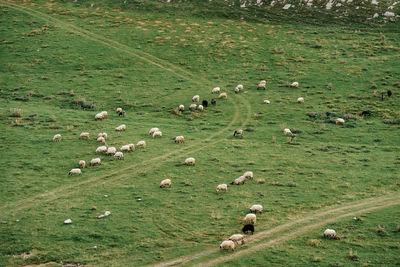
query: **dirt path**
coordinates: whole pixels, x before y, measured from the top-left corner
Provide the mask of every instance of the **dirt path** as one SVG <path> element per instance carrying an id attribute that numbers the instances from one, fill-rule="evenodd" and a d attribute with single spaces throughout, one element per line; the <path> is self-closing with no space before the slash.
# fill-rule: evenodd
<path id="1" fill-rule="evenodd" d="M 288 240 L 317 227 L 349 216 L 354 216 L 355 214 L 400 204 L 400 193 L 396 193 L 385 196 L 366 199 L 338 207 L 327 207 L 320 211 L 309 215 L 258 233 L 248 237 L 246 241 L 248 248 L 239 249 L 239 250 L 229 255 L 221 256 L 206 262 L 199 263 L 198 266 L 209 266 L 247 254 L 264 248 L 271 245 Z M 180 265 L 205 257 L 218 252 L 218 243 L 215 247 L 200 252 L 159 263 L 148 266 L 159 267 L 171 266 L 179 264 Z M 292 229 L 294 226 L 297 230 L 281 235 L 280 237 L 273 239 L 266 239 L 266 238 L 278 233 L 284 233 Z M 251 243 L 254 243 L 261 240 L 263 242 L 252 246 Z M 329 218 L 324 217 L 329 216 Z"/>

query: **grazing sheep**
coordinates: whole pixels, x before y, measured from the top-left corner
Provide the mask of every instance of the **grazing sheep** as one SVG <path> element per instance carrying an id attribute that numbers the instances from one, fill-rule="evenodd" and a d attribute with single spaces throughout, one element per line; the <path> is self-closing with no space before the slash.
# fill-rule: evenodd
<path id="1" fill-rule="evenodd" d="M 341 118 L 336 118 L 335 123 L 338 124 L 344 124 L 345 122 L 345 120 Z"/>
<path id="2" fill-rule="evenodd" d="M 128 144 L 129 147 L 131 151 L 134 151 L 135 149 L 135 145 L 133 144 Z"/>
<path id="3" fill-rule="evenodd" d="M 71 169 L 69 172 L 69 175 L 76 174 L 81 175 L 82 173 L 81 169 L 77 168 L 73 168 L 75 169 Z"/>
<path id="4" fill-rule="evenodd" d="M 240 84 L 236 86 L 236 89 L 243 90 L 243 86 L 244 85 Z"/>
<path id="5" fill-rule="evenodd" d="M 100 146 L 96 149 L 96 153 L 106 152 L 107 151 L 107 147 L 105 146 Z"/>
<path id="6" fill-rule="evenodd" d="M 184 111 L 184 105 L 179 105 L 179 111 Z"/>
<path id="7" fill-rule="evenodd" d="M 125 117 L 126 113 L 126 111 L 122 111 L 117 114 L 120 116 L 121 116 Z"/>
<path id="8" fill-rule="evenodd" d="M 219 93 L 220 91 L 220 87 L 217 87 L 213 88 L 211 93 L 214 94 L 215 93 Z"/>
<path id="9" fill-rule="evenodd" d="M 217 193 L 221 191 L 227 191 L 227 184 L 219 184 L 216 189 L 216 191 Z"/>
<path id="10" fill-rule="evenodd" d="M 158 136 L 158 137 L 162 137 L 162 132 L 160 131 L 155 131 L 152 136 L 153 139 Z"/>
<path id="11" fill-rule="evenodd" d="M 392 96 L 392 92 L 393 91 L 389 90 L 387 92 L 388 97 L 391 97 Z"/>
<path id="12" fill-rule="evenodd" d="M 243 221 L 246 223 L 250 223 L 248 222 L 255 224 L 256 224 L 256 215 L 252 213 L 250 213 L 246 215 Z"/>
<path id="13" fill-rule="evenodd" d="M 254 225 L 252 224 L 247 224 L 242 228 L 242 232 L 246 234 L 247 234 L 250 230 L 251 234 L 253 234 L 255 229 L 254 230 Z"/>
<path id="14" fill-rule="evenodd" d="M 218 97 L 219 98 L 227 98 L 227 93 L 223 92 L 225 93 L 221 93 Z"/>
<path id="15" fill-rule="evenodd" d="M 202 104 L 204 107 L 208 107 L 208 101 L 206 100 L 204 100 L 203 99 Z"/>
<path id="16" fill-rule="evenodd" d="M 164 179 L 166 180 L 162 180 L 159 187 L 161 188 L 169 186 L 167 187 L 171 187 L 171 183 L 172 184 L 170 179 Z"/>
<path id="17" fill-rule="evenodd" d="M 246 177 L 242 176 L 240 176 L 240 177 L 231 182 L 231 184 L 235 185 L 244 184 L 246 181 Z"/>
<path id="18" fill-rule="evenodd" d="M 239 130 L 235 130 L 233 136 L 239 136 L 239 135 L 243 137 L 243 130 L 241 129 L 237 129 Z"/>
<path id="19" fill-rule="evenodd" d="M 96 141 L 98 142 L 102 142 L 105 143 L 105 138 L 103 137 L 98 137 Z"/>
<path id="20" fill-rule="evenodd" d="M 114 155 L 116 152 L 116 148 L 114 147 L 109 147 L 106 152 L 107 155 Z"/>
<path id="21" fill-rule="evenodd" d="M 304 103 L 304 98 L 303 97 L 299 97 L 297 100 L 297 102 L 301 104 L 302 103 Z"/>
<path id="22" fill-rule="evenodd" d="M 266 104 L 270 104 L 270 101 L 268 100 L 264 100 L 263 103 Z"/>
<path id="23" fill-rule="evenodd" d="M 247 179 L 247 178 L 252 179 L 253 179 L 254 176 L 252 171 L 246 171 L 243 176 Z"/>
<path id="24" fill-rule="evenodd" d="M 122 112 L 124 110 L 121 108 L 117 108 L 116 111 L 118 113 Z"/>
<path id="25" fill-rule="evenodd" d="M 125 145 L 121 147 L 120 150 L 123 151 L 130 151 L 131 149 L 129 145 Z"/>
<path id="26" fill-rule="evenodd" d="M 189 109 L 193 111 L 194 110 L 198 107 L 197 106 L 196 104 L 191 104 L 189 107 Z"/>
<path id="27" fill-rule="evenodd" d="M 64 222 L 64 224 L 71 224 L 72 222 L 72 220 L 70 219 L 66 219 Z"/>
<path id="28" fill-rule="evenodd" d="M 231 249 L 233 251 L 235 248 L 235 243 L 231 240 L 226 240 L 222 242 L 219 247 L 221 249 Z"/>
<path id="29" fill-rule="evenodd" d="M 230 235 L 229 240 L 230 240 L 234 242 L 238 245 L 240 245 L 244 244 L 244 240 L 245 236 L 241 234 L 235 234 L 231 236 Z"/>
<path id="30" fill-rule="evenodd" d="M 83 132 L 80 134 L 80 138 L 84 138 L 89 139 L 90 137 L 89 138 L 89 133 L 87 132 Z"/>
<path id="31" fill-rule="evenodd" d="M 146 148 L 146 143 L 143 139 L 142 141 L 139 141 L 136 145 L 137 148 L 143 147 L 141 148 Z"/>
<path id="32" fill-rule="evenodd" d="M 97 113 L 95 116 L 95 120 L 100 120 L 104 119 L 104 117 L 103 113 Z"/>
<path id="33" fill-rule="evenodd" d="M 235 87 L 234 91 L 236 94 L 240 92 L 240 89 L 236 88 Z"/>
<path id="34" fill-rule="evenodd" d="M 90 164 L 91 166 L 96 165 L 101 165 L 101 159 L 99 158 L 93 158 L 90 162 Z"/>
<path id="35" fill-rule="evenodd" d="M 99 132 L 98 137 L 104 137 L 102 138 L 107 139 L 108 136 L 107 133 L 103 132 L 105 133 L 100 133 Z"/>
<path id="36" fill-rule="evenodd" d="M 103 118 L 107 116 L 108 116 L 108 115 L 107 111 L 102 111 L 101 113 L 103 116 Z"/>
<path id="37" fill-rule="evenodd" d="M 251 212 L 258 213 L 256 212 L 262 213 L 263 209 L 262 205 L 256 204 L 254 206 L 253 204 L 250 208 L 250 212 Z"/>
<path id="38" fill-rule="evenodd" d="M 56 142 L 61 141 L 62 136 L 60 135 L 62 134 L 56 134 L 55 136 L 54 134 L 53 140 L 54 142 L 58 141 Z"/>
<path id="39" fill-rule="evenodd" d="M 362 111 L 361 115 L 371 115 L 372 113 L 372 111 L 370 110 L 365 110 L 363 111 Z"/>
<path id="40" fill-rule="evenodd" d="M 160 131 L 159 128 L 151 128 L 149 132 L 149 135 L 153 135 L 154 132 L 159 131 Z"/>
<path id="41" fill-rule="evenodd" d="M 194 97 L 193 95 L 192 101 L 195 102 L 199 102 L 200 98 L 200 96 L 199 95 L 195 95 Z"/>
<path id="42" fill-rule="evenodd" d="M 85 168 L 86 164 L 87 163 L 83 160 L 80 160 L 78 164 L 81 168 Z"/>
<path id="43" fill-rule="evenodd" d="M 283 132 L 284 132 L 284 135 L 293 135 L 290 129 L 289 128 L 285 128 Z"/>
<path id="44" fill-rule="evenodd" d="M 203 105 L 198 105 L 197 109 L 200 111 L 203 111 L 204 109 Z"/>
<path id="45" fill-rule="evenodd" d="M 186 159 L 185 160 L 185 164 L 188 165 L 195 165 L 195 158 L 191 157 Z"/>
<path id="46" fill-rule="evenodd" d="M 261 81 L 260 81 L 258 85 L 257 90 L 263 89 L 264 91 L 266 88 L 266 82 L 267 81 L 263 80 Z"/>
<path id="47" fill-rule="evenodd" d="M 173 139 L 175 143 L 184 143 L 184 137 L 182 136 L 177 136 Z"/>
<path id="48" fill-rule="evenodd" d="M 116 131 L 122 131 L 126 130 L 126 125 L 124 124 L 121 125 L 115 128 Z"/>
<path id="49" fill-rule="evenodd" d="M 123 152 L 116 152 L 114 155 L 115 158 L 121 159 L 125 156 L 123 156 Z"/>
<path id="50" fill-rule="evenodd" d="M 291 87 L 294 87 L 298 88 L 299 84 L 298 82 L 293 82 L 291 85 Z"/>
<path id="51" fill-rule="evenodd" d="M 334 238 L 337 236 L 336 231 L 332 229 L 326 229 L 323 234 L 325 237 Z"/>
<path id="52" fill-rule="evenodd" d="M 211 102 L 212 105 L 216 105 L 216 99 L 212 99 Z"/>

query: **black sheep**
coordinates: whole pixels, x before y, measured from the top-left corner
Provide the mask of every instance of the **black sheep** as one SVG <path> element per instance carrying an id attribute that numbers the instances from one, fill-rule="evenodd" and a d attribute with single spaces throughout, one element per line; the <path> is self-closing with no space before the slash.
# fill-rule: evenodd
<path id="1" fill-rule="evenodd" d="M 384 98 L 384 93 L 382 93 L 381 95 L 381 99 L 383 102 Z"/>
<path id="2" fill-rule="evenodd" d="M 119 116 L 125 116 L 126 112 L 125 111 L 121 111 L 120 113 L 119 111 Z"/>
<path id="3" fill-rule="evenodd" d="M 242 228 L 242 232 L 246 234 L 250 231 L 252 235 L 254 232 L 254 225 L 252 224 L 247 224 Z"/>
<path id="4" fill-rule="evenodd" d="M 372 111 L 370 110 L 365 110 L 363 111 L 362 111 L 361 115 L 371 115 L 372 113 Z"/>
<path id="5" fill-rule="evenodd" d="M 387 92 L 388 97 L 391 97 L 392 96 L 392 92 L 393 91 L 389 90 Z"/>
<path id="6" fill-rule="evenodd" d="M 202 103 L 203 107 L 207 107 L 208 105 L 208 101 L 207 100 L 203 100 Z"/>
<path id="7" fill-rule="evenodd" d="M 216 100 L 214 99 L 212 99 L 211 102 L 212 105 L 216 105 Z"/>

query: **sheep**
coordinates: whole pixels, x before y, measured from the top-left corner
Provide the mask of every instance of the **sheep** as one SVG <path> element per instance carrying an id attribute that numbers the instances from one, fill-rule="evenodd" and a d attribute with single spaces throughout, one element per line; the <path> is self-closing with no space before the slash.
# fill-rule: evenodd
<path id="1" fill-rule="evenodd" d="M 105 146 L 100 146 L 96 149 L 96 153 L 106 152 L 107 151 L 107 147 Z"/>
<path id="2" fill-rule="evenodd" d="M 100 133 L 99 132 L 98 137 L 104 137 L 102 138 L 107 139 L 108 136 L 107 133 L 103 132 L 105 133 Z"/>
<path id="3" fill-rule="evenodd" d="M 235 185 L 244 184 L 246 181 L 246 177 L 242 176 L 240 176 L 240 177 L 231 182 L 231 184 Z"/>
<path id="4" fill-rule="evenodd" d="M 248 222 L 255 224 L 256 224 L 256 215 L 252 213 L 250 213 L 246 215 L 243 221 L 246 223 L 250 223 Z"/>
<path id="5" fill-rule="evenodd" d="M 243 176 L 247 179 L 247 178 L 252 179 L 253 179 L 254 176 L 252 171 L 246 171 Z"/>
<path id="6" fill-rule="evenodd" d="M 188 165 L 195 165 L 195 158 L 191 157 L 185 159 L 185 164 Z"/>
<path id="7" fill-rule="evenodd" d="M 345 122 L 345 120 L 341 118 L 336 118 L 335 123 L 338 124 L 344 124 Z"/>
<path id="8" fill-rule="evenodd" d="M 301 104 L 304 103 L 304 98 L 303 97 L 299 97 L 297 100 L 297 102 Z"/>
<path id="9" fill-rule="evenodd" d="M 184 105 L 180 104 L 182 105 L 179 105 L 179 111 L 184 111 Z"/>
<path id="10" fill-rule="evenodd" d="M 212 94 L 217 93 L 221 92 L 220 91 L 220 87 L 217 87 L 213 88 L 211 92 Z"/>
<path id="11" fill-rule="evenodd" d="M 252 224 L 247 224 L 242 228 L 242 232 L 246 234 L 247 234 L 250 230 L 251 234 L 253 234 L 255 229 L 254 230 L 254 225 Z"/>
<path id="12" fill-rule="evenodd" d="M 242 136 L 243 138 L 243 130 L 241 129 L 237 129 L 239 130 L 235 130 L 233 136 Z"/>
<path id="13" fill-rule="evenodd" d="M 388 97 L 391 97 L 392 96 L 392 92 L 393 91 L 389 90 L 387 92 Z"/>
<path id="14" fill-rule="evenodd" d="M 219 98 L 227 98 L 227 93 L 223 92 L 225 93 L 221 93 L 218 97 Z"/>
<path id="15" fill-rule="evenodd" d="M 102 111 L 101 113 L 103 116 L 103 118 L 107 116 L 108 116 L 108 115 L 107 111 Z"/>
<path id="16" fill-rule="evenodd" d="M 165 179 L 163 180 L 162 180 L 159 186 L 161 188 L 166 187 L 168 187 L 166 186 L 171 187 L 171 183 L 172 184 L 170 179 Z"/>
<path id="17" fill-rule="evenodd" d="M 153 134 L 152 138 L 154 139 L 154 138 L 158 136 L 161 137 L 162 137 L 162 132 L 160 131 L 155 131 Z"/>
<path id="18" fill-rule="evenodd" d="M 290 129 L 289 128 L 285 128 L 283 132 L 284 132 L 284 135 L 293 135 Z"/>
<path id="19" fill-rule="evenodd" d="M 123 159 L 123 152 L 117 152 L 114 154 L 114 158 Z"/>
<path id="20" fill-rule="evenodd" d="M 77 168 L 73 168 L 75 169 L 71 169 L 69 172 L 69 175 L 76 174 L 81 175 L 82 173 L 81 169 Z"/>
<path id="21" fill-rule="evenodd" d="M 130 151 L 131 149 L 129 145 L 125 145 L 121 147 L 120 150 L 123 151 Z"/>
<path id="22" fill-rule="evenodd" d="M 270 104 L 270 101 L 268 100 L 264 100 L 263 103 L 266 104 Z"/>
<path id="23" fill-rule="evenodd" d="M 66 219 L 64 222 L 64 224 L 71 224 L 72 222 L 72 220 L 70 219 Z"/>
<path id="24" fill-rule="evenodd" d="M 126 125 L 124 124 L 121 125 L 115 128 L 116 131 L 122 131 L 126 130 Z"/>
<path id="25" fill-rule="evenodd" d="M 193 95 L 192 101 L 195 102 L 199 102 L 200 98 L 200 96 L 199 95 L 195 95 L 194 97 Z"/>
<path id="26" fill-rule="evenodd" d="M 263 89 L 264 91 L 266 88 L 266 82 L 267 81 L 263 80 L 261 81 L 260 81 L 258 85 L 257 90 Z"/>
<path id="27" fill-rule="evenodd" d="M 241 234 L 235 234 L 231 236 L 230 235 L 229 240 L 230 240 L 234 242 L 238 245 L 240 245 L 244 244 L 244 240 L 245 236 Z"/>
<path id="28" fill-rule="evenodd" d="M 102 113 L 97 113 L 95 116 L 95 120 L 100 120 L 104 119 L 104 114 Z"/>
<path id="29" fill-rule="evenodd" d="M 86 164 L 87 163 L 83 160 L 80 160 L 78 164 L 81 168 L 85 168 Z"/>
<path id="30" fill-rule="evenodd" d="M 294 82 L 291 84 L 291 88 L 292 87 L 298 88 L 299 84 L 298 82 Z"/>
<path id="31" fill-rule="evenodd" d="M 250 208 L 250 212 L 251 212 L 258 213 L 256 212 L 262 213 L 263 209 L 262 205 L 256 204 L 254 206 L 253 204 Z"/>
<path id="32" fill-rule="evenodd" d="M 236 88 L 235 87 L 234 91 L 236 94 L 240 92 L 240 89 Z"/>
<path id="33" fill-rule="evenodd" d="M 240 90 L 238 91 L 243 90 L 243 86 L 244 85 L 240 84 L 238 85 L 237 85 L 235 89 L 236 89 Z"/>
<path id="34" fill-rule="evenodd" d="M 101 165 L 101 159 L 99 158 L 93 158 L 90 162 L 90 164 L 91 166 L 96 165 Z"/>
<path id="35" fill-rule="evenodd" d="M 133 144 L 128 144 L 128 145 L 130 149 L 130 151 L 136 150 L 135 149 L 135 145 Z"/>
<path id="36" fill-rule="evenodd" d="M 121 116 L 125 117 L 126 113 L 126 111 L 122 111 L 117 114 L 120 116 Z"/>
<path id="37" fill-rule="evenodd" d="M 194 110 L 198 107 L 197 106 L 196 104 L 191 104 L 189 107 L 189 109 L 193 111 Z"/>
<path id="38" fill-rule="evenodd" d="M 105 138 L 103 137 L 98 137 L 96 141 L 98 142 L 102 142 L 105 143 Z"/>
<path id="39" fill-rule="evenodd" d="M 122 112 L 123 111 L 122 108 L 117 108 L 116 111 L 118 113 Z"/>
<path id="40" fill-rule="evenodd" d="M 112 155 L 110 154 L 114 155 L 116 152 L 116 148 L 114 147 L 109 147 L 106 152 L 107 155 Z"/>
<path id="41" fill-rule="evenodd" d="M 139 141 L 136 145 L 137 148 L 143 147 L 141 148 L 146 148 L 146 143 L 143 139 L 142 141 Z"/>
<path id="42" fill-rule="evenodd" d="M 211 104 L 215 106 L 216 104 L 216 99 L 211 99 Z"/>
<path id="43" fill-rule="evenodd" d="M 221 249 L 231 249 L 233 251 L 235 248 L 235 243 L 231 240 L 226 240 L 222 242 L 219 247 Z"/>
<path id="44" fill-rule="evenodd" d="M 62 137 L 61 134 L 56 134 L 55 136 L 54 134 L 53 141 L 54 142 L 62 141 L 61 140 Z"/>
<path id="45" fill-rule="evenodd" d="M 182 136 L 177 136 L 173 139 L 175 143 L 184 143 L 184 137 Z"/>
<path id="46" fill-rule="evenodd" d="M 153 135 L 154 132 L 159 131 L 160 131 L 159 128 L 151 128 L 149 131 L 149 135 Z"/>
<path id="47" fill-rule="evenodd" d="M 335 230 L 331 229 L 326 229 L 323 234 L 325 237 L 334 238 L 336 238 L 337 235 Z"/>
<path id="48" fill-rule="evenodd" d="M 204 109 L 203 105 L 198 105 L 197 109 L 200 111 L 203 111 Z"/>
<path id="49" fill-rule="evenodd" d="M 207 100 L 203 100 L 202 103 L 203 107 L 208 107 L 208 101 Z"/>
<path id="50" fill-rule="evenodd" d="M 87 132 L 83 132 L 80 134 L 80 138 L 84 138 L 89 139 L 90 137 L 89 138 L 89 133 Z"/>
<path id="51" fill-rule="evenodd" d="M 226 193 L 227 189 L 227 184 L 219 184 L 216 189 L 216 192 L 219 193 L 221 191 L 225 191 Z"/>

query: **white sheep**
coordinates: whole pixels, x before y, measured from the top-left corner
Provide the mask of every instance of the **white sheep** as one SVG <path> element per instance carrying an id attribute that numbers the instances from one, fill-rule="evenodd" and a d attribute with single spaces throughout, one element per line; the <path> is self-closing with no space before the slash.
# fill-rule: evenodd
<path id="1" fill-rule="evenodd" d="M 117 108 L 116 111 L 118 113 L 120 113 L 124 110 L 121 108 Z"/>
<path id="2" fill-rule="evenodd" d="M 291 85 L 291 87 L 294 87 L 298 88 L 299 84 L 298 82 L 293 82 Z"/>
<path id="3" fill-rule="evenodd" d="M 91 166 L 96 165 L 101 165 L 101 159 L 99 158 L 93 158 L 90 162 L 90 164 Z"/>
<path id="4" fill-rule="evenodd" d="M 87 163 L 83 160 L 80 160 L 78 164 L 81 168 L 85 168 L 86 164 Z"/>
<path id="5" fill-rule="evenodd" d="M 216 191 L 217 193 L 221 191 L 227 191 L 227 184 L 219 184 L 216 189 Z"/>
<path id="6" fill-rule="evenodd" d="M 191 157 L 185 159 L 185 164 L 188 165 L 195 165 L 195 158 Z"/>
<path id="7" fill-rule="evenodd" d="M 256 215 L 252 213 L 250 213 L 246 215 L 243 221 L 246 223 L 251 223 L 255 224 L 256 222 Z"/>
<path id="8" fill-rule="evenodd" d="M 154 127 L 156 128 L 151 128 L 149 131 L 149 135 L 153 135 L 154 132 L 159 131 L 160 131 L 159 128 L 158 128 Z"/>
<path id="9" fill-rule="evenodd" d="M 170 179 L 164 179 L 166 180 L 162 180 L 159 187 L 161 188 L 164 187 L 168 187 L 166 186 L 171 187 L 171 183 L 172 184 Z"/>
<path id="10" fill-rule="evenodd" d="M 289 128 L 285 128 L 283 132 L 284 132 L 284 135 L 293 135 L 290 129 Z"/>
<path id="11" fill-rule="evenodd" d="M 89 139 L 90 137 L 88 132 L 83 132 L 80 134 L 80 138 L 84 138 Z"/>
<path id="12" fill-rule="evenodd" d="M 77 168 L 73 168 L 75 169 L 71 169 L 69 172 L 69 175 L 76 174 L 81 175 L 82 173 L 81 169 Z"/>
<path id="13" fill-rule="evenodd" d="M 177 136 L 174 138 L 174 142 L 177 143 L 184 143 L 184 136 Z"/>
<path id="14" fill-rule="evenodd" d="M 123 156 L 123 152 L 116 152 L 114 155 L 115 158 L 121 159 L 125 156 Z"/>
<path id="15" fill-rule="evenodd" d="M 220 98 L 227 98 L 227 93 L 225 92 L 223 93 L 222 93 L 217 97 Z"/>
<path id="16" fill-rule="evenodd" d="M 217 93 L 221 92 L 220 91 L 220 87 L 217 87 L 213 88 L 211 92 L 212 94 Z"/>
<path id="17" fill-rule="evenodd" d="M 244 88 L 242 84 L 240 84 L 236 86 L 236 89 L 243 90 L 243 88 Z"/>
<path id="18" fill-rule="evenodd" d="M 64 224 L 71 224 L 72 222 L 72 220 L 70 219 L 66 219 L 64 222 Z"/>
<path id="19" fill-rule="evenodd" d="M 189 107 L 189 109 L 193 111 L 194 110 L 198 107 L 197 106 L 196 104 L 191 104 Z"/>
<path id="20" fill-rule="evenodd" d="M 332 229 L 326 229 L 323 234 L 325 237 L 334 238 L 337 236 L 336 231 Z"/>
<path id="21" fill-rule="evenodd" d="M 234 91 L 236 94 L 240 92 L 240 89 L 236 88 L 235 87 Z"/>
<path id="22" fill-rule="evenodd" d="M 105 146 L 100 146 L 96 149 L 96 153 L 106 152 L 107 151 L 107 147 Z"/>
<path id="23" fill-rule="evenodd" d="M 103 118 L 107 116 L 108 116 L 108 115 L 107 111 L 102 111 L 101 113 L 103 116 Z"/>
<path id="24" fill-rule="evenodd" d="M 336 118 L 335 123 L 338 124 L 344 124 L 345 122 L 345 120 L 341 118 Z"/>
<path id="25" fill-rule="evenodd" d="M 112 155 L 110 154 L 114 155 L 116 152 L 116 148 L 114 147 L 109 147 L 107 150 L 106 154 L 108 155 Z"/>
<path id="26" fill-rule="evenodd" d="M 243 130 L 241 129 L 237 129 L 239 130 L 235 130 L 233 136 L 239 136 L 243 137 Z"/>
<path id="27" fill-rule="evenodd" d="M 241 176 L 238 178 L 237 177 L 234 181 L 233 180 L 231 184 L 237 185 L 242 184 L 243 184 L 247 181 L 246 178 L 247 177 Z"/>
<path id="28" fill-rule="evenodd" d="M 200 98 L 200 96 L 199 95 L 195 95 L 194 97 L 193 95 L 192 101 L 195 102 L 199 102 Z"/>
<path id="29" fill-rule="evenodd" d="M 267 81 L 263 80 L 259 82 L 257 89 L 264 89 L 265 91 L 266 87 L 266 82 Z"/>
<path id="30" fill-rule="evenodd" d="M 203 111 L 204 109 L 203 105 L 198 105 L 197 109 L 200 111 Z"/>
<path id="31" fill-rule="evenodd" d="M 152 138 L 154 139 L 154 138 L 158 136 L 158 137 L 162 137 L 162 132 L 160 131 L 155 131 L 153 134 Z"/>
<path id="32" fill-rule="evenodd" d="M 301 104 L 302 103 L 304 103 L 304 98 L 303 97 L 299 97 L 297 100 L 297 102 Z"/>
<path id="33" fill-rule="evenodd" d="M 268 100 L 264 100 L 263 103 L 266 104 L 270 104 L 270 101 Z"/>
<path id="34" fill-rule="evenodd" d="M 104 137 L 102 138 L 107 139 L 108 136 L 107 133 L 103 132 L 105 133 L 100 133 L 99 132 L 98 137 Z"/>
<path id="35" fill-rule="evenodd" d="M 130 149 L 130 151 L 134 151 L 135 149 L 135 145 L 133 144 L 128 144 L 128 145 Z"/>
<path id="36" fill-rule="evenodd" d="M 61 141 L 62 136 L 60 135 L 62 134 L 56 134 L 55 136 L 54 134 L 53 141 L 58 141 L 56 142 Z"/>
<path id="37" fill-rule="evenodd" d="M 257 212 L 262 213 L 263 209 L 262 205 L 258 204 L 254 204 L 256 205 L 252 205 L 250 208 L 250 212 L 254 212 L 255 213 Z"/>
<path id="38" fill-rule="evenodd" d="M 120 150 L 123 151 L 130 151 L 131 149 L 129 145 L 125 145 L 121 147 Z"/>
<path id="39" fill-rule="evenodd" d="M 179 109 L 180 111 L 184 111 L 184 107 L 185 109 L 184 105 L 180 104 L 182 105 L 179 105 Z"/>
<path id="40" fill-rule="evenodd" d="M 136 145 L 137 148 L 143 147 L 141 148 L 146 148 L 146 143 L 143 139 L 142 141 L 139 141 Z"/>
<path id="41" fill-rule="evenodd" d="M 241 234 L 235 234 L 231 236 L 230 235 L 229 240 L 230 240 L 234 242 L 238 245 L 244 244 L 244 241 L 245 235 Z"/>
<path id="42" fill-rule="evenodd" d="M 126 125 L 124 124 L 121 125 L 115 128 L 116 131 L 122 131 L 126 130 Z"/>
<path id="43" fill-rule="evenodd" d="M 100 120 L 104 119 L 104 117 L 103 113 L 97 113 L 95 116 L 95 120 Z"/>
<path id="44" fill-rule="evenodd" d="M 253 179 L 254 175 L 252 171 L 246 171 L 243 176 L 247 179 L 247 178 L 252 179 Z"/>
<path id="45" fill-rule="evenodd" d="M 96 141 L 98 142 L 102 142 L 105 143 L 105 138 L 103 137 L 98 137 Z"/>
<path id="46" fill-rule="evenodd" d="M 235 248 L 235 243 L 231 240 L 226 240 L 222 242 L 219 247 L 221 249 L 231 249 L 233 251 Z"/>

